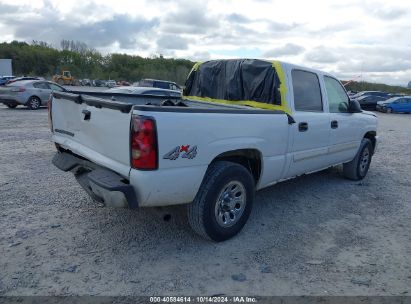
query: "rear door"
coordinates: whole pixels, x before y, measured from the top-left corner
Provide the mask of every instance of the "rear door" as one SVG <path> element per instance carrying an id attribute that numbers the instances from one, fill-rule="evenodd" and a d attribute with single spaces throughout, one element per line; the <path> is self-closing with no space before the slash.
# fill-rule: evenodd
<path id="1" fill-rule="evenodd" d="M 34 82 L 33 84 L 34 90 L 33 94 L 37 95 L 41 100 L 41 102 L 43 105 L 47 102 L 49 98 L 51 93 L 51 89 L 47 83 L 48 82 Z"/>
<path id="2" fill-rule="evenodd" d="M 321 88 L 318 74 L 312 72 L 298 69 L 294 69 L 291 71 L 294 105 L 294 112 L 293 116 L 296 123 L 291 126 L 292 141 L 290 166 L 288 171 L 287 178 L 305 173 L 318 170 L 326 166 L 326 157 L 328 152 L 330 129 L 330 121 L 329 114 L 326 110 L 326 105 L 322 96 Z"/>
<path id="3" fill-rule="evenodd" d="M 345 90 L 338 80 L 329 76 L 324 76 L 325 89 L 330 115 L 330 136 L 329 159 L 329 164 L 338 164 L 353 159 L 358 149 L 360 143 L 358 138 L 361 138 L 361 120 L 354 117 L 360 114 L 348 113 L 348 106 L 349 98 Z"/>

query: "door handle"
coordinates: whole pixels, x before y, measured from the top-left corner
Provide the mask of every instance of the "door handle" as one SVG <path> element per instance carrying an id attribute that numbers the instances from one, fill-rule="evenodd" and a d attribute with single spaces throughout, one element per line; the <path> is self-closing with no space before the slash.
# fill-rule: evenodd
<path id="1" fill-rule="evenodd" d="M 308 123 L 306 122 L 300 122 L 298 125 L 298 129 L 300 132 L 304 132 L 308 130 Z"/>
<path id="2" fill-rule="evenodd" d="M 84 115 L 84 120 L 90 120 L 91 114 L 92 113 L 88 110 L 83 109 L 82 112 Z"/>
<path id="3" fill-rule="evenodd" d="M 331 128 L 334 129 L 338 128 L 338 121 L 334 120 L 332 121 L 331 122 Z"/>

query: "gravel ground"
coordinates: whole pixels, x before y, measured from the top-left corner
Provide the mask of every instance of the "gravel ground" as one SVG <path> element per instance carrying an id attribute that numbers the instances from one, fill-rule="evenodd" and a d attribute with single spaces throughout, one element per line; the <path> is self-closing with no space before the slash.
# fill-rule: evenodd
<path id="1" fill-rule="evenodd" d="M 339 167 L 281 183 L 258 193 L 252 215 L 242 232 L 233 239 L 219 244 L 208 242 L 193 234 L 188 227 L 184 206 L 170 208 L 130 210 L 103 208 L 89 198 L 76 182 L 72 174 L 59 171 L 50 163 L 55 150 L 50 140 L 46 110 L 31 111 L 21 108 L 12 110 L 0 106 L 0 295 L 216 295 L 411 295 L 411 283 L 411 114 L 380 114 L 379 134 L 382 141 L 372 163 L 368 176 L 361 183 L 343 179 Z"/>

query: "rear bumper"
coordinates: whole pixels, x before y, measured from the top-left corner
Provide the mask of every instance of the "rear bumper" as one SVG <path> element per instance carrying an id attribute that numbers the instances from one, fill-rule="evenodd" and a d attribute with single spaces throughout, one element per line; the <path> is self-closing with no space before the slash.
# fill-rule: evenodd
<path id="1" fill-rule="evenodd" d="M 25 97 L 27 96 L 20 94 L 13 95 L 7 94 L 0 94 L 0 103 L 6 104 L 12 104 L 25 105 L 27 102 L 28 98 Z"/>
<path id="2" fill-rule="evenodd" d="M 20 105 L 23 104 L 15 100 L 11 99 L 0 99 L 0 103 L 3 103 L 5 105 Z"/>
<path id="3" fill-rule="evenodd" d="M 78 182 L 93 199 L 100 202 L 109 207 L 130 208 L 135 209 L 139 206 L 134 189 L 125 178 L 110 170 L 97 165 L 87 160 L 81 158 L 69 153 L 63 152 L 57 152 L 52 161 L 55 166 L 65 172 L 69 171 L 73 172 Z"/>

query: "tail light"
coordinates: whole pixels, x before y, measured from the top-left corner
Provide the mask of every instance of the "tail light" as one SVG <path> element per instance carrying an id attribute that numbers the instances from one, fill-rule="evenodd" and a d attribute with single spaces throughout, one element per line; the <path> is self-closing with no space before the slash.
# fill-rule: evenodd
<path id="1" fill-rule="evenodd" d="M 137 115 L 132 115 L 131 128 L 130 152 L 131 156 L 131 167 L 136 169 L 149 170 L 154 170 L 158 168 L 158 159 L 157 136 L 155 120 L 149 117 Z"/>
<path id="2" fill-rule="evenodd" d="M 49 126 L 52 133 L 53 131 L 52 114 L 52 95 L 51 93 L 47 103 L 48 113 L 48 118 Z"/>
<path id="3" fill-rule="evenodd" d="M 11 91 L 14 92 L 23 92 L 27 90 L 23 87 L 15 87 L 17 88 L 12 88 Z"/>

